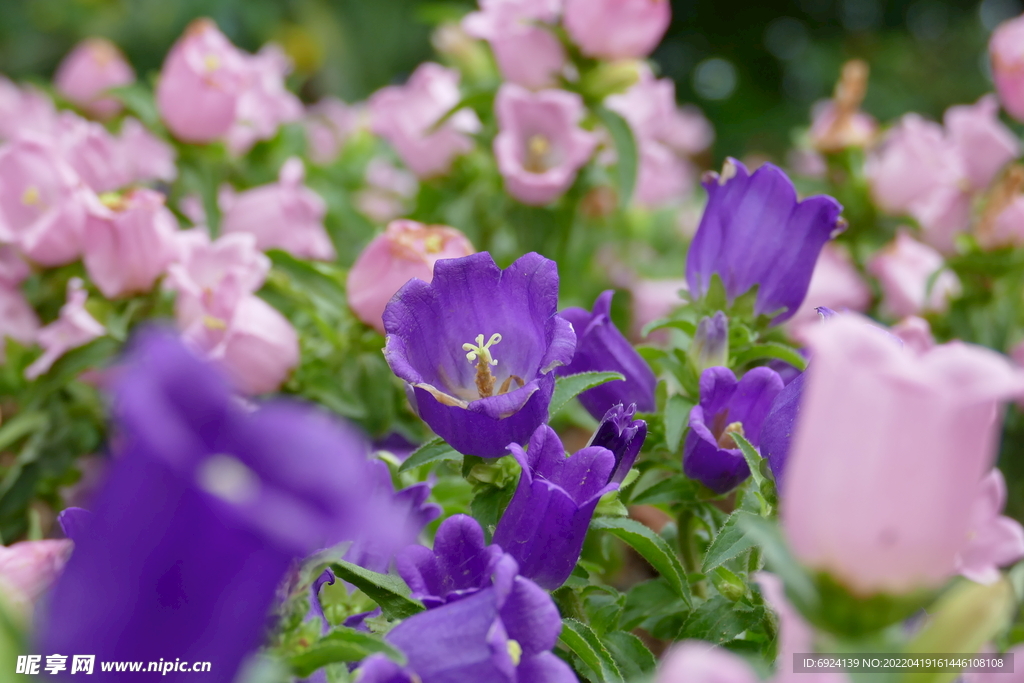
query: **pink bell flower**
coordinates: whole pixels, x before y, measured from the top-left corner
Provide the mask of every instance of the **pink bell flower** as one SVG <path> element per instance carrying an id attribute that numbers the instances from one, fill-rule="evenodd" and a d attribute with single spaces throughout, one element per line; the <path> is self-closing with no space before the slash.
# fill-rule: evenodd
<path id="1" fill-rule="evenodd" d="M 868 263 L 867 270 L 879 280 L 883 294 L 882 306 L 893 317 L 902 317 L 929 312 L 942 312 L 948 309 L 948 300 L 958 296 L 961 290 L 960 281 L 952 271 L 945 268 L 942 256 L 929 246 L 915 240 L 905 231 L 901 231 L 893 242 L 876 253 Z"/>
<path id="2" fill-rule="evenodd" d="M 21 620 L 30 617 L 36 603 L 52 585 L 62 571 L 72 552 L 73 543 L 66 539 L 49 539 L 47 540 L 24 541 L 7 546 L 0 546 L 0 598 Z"/>
<path id="3" fill-rule="evenodd" d="M 231 153 L 237 156 L 245 154 L 257 141 L 270 139 L 275 135 L 281 124 L 299 120 L 303 113 L 303 107 L 298 98 L 286 89 L 284 80 L 292 68 L 291 60 L 277 45 L 267 44 L 255 55 L 242 54 L 247 72 L 246 84 L 238 100 L 234 121 L 226 134 L 226 142 Z"/>
<path id="4" fill-rule="evenodd" d="M 468 35 L 488 41 L 502 74 L 506 80 L 531 89 L 538 89 L 556 86 L 558 76 L 566 65 L 566 55 L 561 43 L 549 26 L 543 26 L 557 21 L 561 0 L 481 0 L 481 10 L 467 15 L 461 25 Z"/>
<path id="5" fill-rule="evenodd" d="M 671 7 L 668 0 L 566 0 L 563 22 L 571 38 L 586 56 L 610 60 L 646 57 L 655 49 L 671 22 Z"/>
<path id="6" fill-rule="evenodd" d="M 1020 49 L 1024 41 L 1024 16 L 1018 16 L 999 25 L 990 37 L 989 50 L 993 77 L 1001 103 L 1008 113 L 1016 119 L 1024 122 L 1024 52 Z"/>
<path id="7" fill-rule="evenodd" d="M 80 278 L 71 278 L 68 282 L 66 303 L 62 306 L 57 320 L 39 330 L 35 340 L 44 348 L 44 353 L 25 369 L 25 378 L 32 380 L 47 372 L 58 359 L 70 350 L 80 347 L 106 334 L 106 329 L 84 308 L 88 295 Z"/>
<path id="8" fill-rule="evenodd" d="M 93 116 L 102 119 L 110 118 L 120 112 L 122 107 L 119 101 L 105 94 L 109 89 L 134 83 L 135 79 L 134 71 L 118 47 L 105 38 L 89 38 L 79 43 L 64 59 L 58 68 L 54 78 L 55 87 L 62 95 Z"/>
<path id="9" fill-rule="evenodd" d="M 971 516 L 966 545 L 961 550 L 957 558 L 957 570 L 964 576 L 977 583 L 992 584 L 1000 578 L 999 568 L 1012 564 L 1024 557 L 1024 529 L 1019 522 L 1001 514 L 1005 505 L 1007 493 L 1005 480 L 1000 470 L 994 467 L 981 481 Z"/>

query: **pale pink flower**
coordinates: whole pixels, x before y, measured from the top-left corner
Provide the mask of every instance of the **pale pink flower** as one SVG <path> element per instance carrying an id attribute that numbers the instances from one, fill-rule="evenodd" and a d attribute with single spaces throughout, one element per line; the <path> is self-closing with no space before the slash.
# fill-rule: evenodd
<path id="1" fill-rule="evenodd" d="M 866 147 L 872 143 L 878 133 L 878 123 L 871 115 L 858 110 L 840 119 L 841 111 L 833 98 L 816 103 L 812 109 L 812 120 L 809 135 L 816 149 L 828 151 L 850 147 Z"/>
<path id="2" fill-rule="evenodd" d="M 385 307 L 397 291 L 411 279 L 417 278 L 430 283 L 432 279 L 434 263 L 440 259 L 464 257 L 476 251 L 462 232 L 447 226 L 430 226 L 410 220 L 400 220 L 390 223 L 384 233 L 374 238 L 358 257 L 349 272 L 346 287 L 349 305 L 360 320 L 384 334 L 382 315 Z"/>
<path id="3" fill-rule="evenodd" d="M 15 286 L 19 284 L 27 278 L 31 272 L 30 268 L 20 255 L 15 247 L 10 245 L 0 245 L 0 283 Z"/>
<path id="4" fill-rule="evenodd" d="M 50 588 L 61 572 L 72 552 L 73 543 L 68 539 L 24 541 L 8 546 L 0 546 L 0 594 L 7 605 L 22 619 L 30 617 L 35 604 L 44 593 Z"/>
<path id="5" fill-rule="evenodd" d="M 108 132 L 104 126 L 98 123 L 84 119 L 70 111 L 63 111 L 59 116 L 52 140 L 59 153 L 77 173 L 82 180 L 95 192 L 105 192 L 122 188 L 134 180 L 122 143 Z"/>
<path id="6" fill-rule="evenodd" d="M 1005 505 L 1007 492 L 1005 480 L 999 468 L 993 468 L 981 481 L 971 516 L 966 543 L 957 557 L 957 570 L 964 576 L 977 583 L 992 584 L 1000 578 L 999 568 L 1012 564 L 1024 557 L 1024 529 L 1019 522 L 1001 514 Z"/>
<path id="7" fill-rule="evenodd" d="M 245 55 L 227 40 L 210 19 L 199 19 L 191 23 L 181 38 L 173 45 L 164 62 L 156 92 L 157 105 L 162 118 L 174 136 L 186 142 L 207 143 L 226 134 L 235 122 L 239 101 L 250 77 L 250 71 Z"/>
<path id="8" fill-rule="evenodd" d="M 839 315 L 808 331 L 808 344 L 813 360 L 806 372 L 804 397 L 780 497 L 782 526 L 794 553 L 811 570 L 827 572 L 857 595 L 896 594 L 943 584 L 956 570 L 957 556 L 964 548 L 977 495 L 976 484 L 993 465 L 1000 431 L 996 402 L 1024 393 L 1024 373 L 992 350 L 956 342 L 937 346 L 922 354 L 894 343 L 858 314 Z"/>
<path id="9" fill-rule="evenodd" d="M 1024 683 L 1024 668 L 1018 664 L 1024 660 L 1024 644 L 1019 644 L 1007 651 L 1014 656 L 1014 670 L 1012 674 L 1005 671 L 997 671 L 979 672 L 965 671 L 962 676 L 963 683 Z M 993 652 L 995 649 L 985 648 L 989 652 Z"/>
<path id="10" fill-rule="evenodd" d="M 20 87 L 0 74 L 0 140 L 6 139 L 10 140 L 24 133 L 33 133 L 49 135 L 56 123 L 57 113 L 53 103 L 47 95 L 30 86 Z"/>
<path id="11" fill-rule="evenodd" d="M 168 287 L 197 300 L 209 299 L 213 292 L 223 289 L 237 292 L 239 296 L 257 291 L 262 285 L 271 267 L 269 258 L 257 249 L 255 236 L 247 233 L 236 233 L 223 236 L 212 242 L 204 229 L 196 228 L 175 233 L 179 257 L 168 268 Z M 237 299 L 227 302 L 229 309 L 237 303 Z M 195 317 L 187 311 L 179 314 L 185 317 Z M 182 301 L 179 297 L 177 305 L 181 307 Z"/>
<path id="12" fill-rule="evenodd" d="M 679 293 L 687 290 L 688 286 L 685 278 L 656 280 L 640 279 L 631 284 L 629 288 L 632 295 L 633 307 L 631 323 L 631 336 L 636 339 L 640 339 L 643 328 L 648 324 L 654 321 L 668 316 L 672 311 L 686 303 Z"/>
<path id="13" fill-rule="evenodd" d="M 876 253 L 868 263 L 867 270 L 880 281 L 883 293 L 882 307 L 892 316 L 901 317 L 920 314 L 924 312 L 941 312 L 947 309 L 949 300 L 959 295 L 962 288 L 956 274 L 946 268 L 941 254 L 930 247 L 913 239 L 908 232 L 901 230 L 893 242 Z"/>
<path id="14" fill-rule="evenodd" d="M 1018 16 L 1003 23 L 993 32 L 989 44 L 989 53 L 992 69 L 992 74 L 1001 103 L 1009 114 L 1019 120 L 1024 120 L 1024 48 L 1024 16 Z"/>
<path id="15" fill-rule="evenodd" d="M 936 345 L 928 320 L 915 316 L 909 316 L 890 328 L 891 333 L 901 340 L 906 348 L 910 349 L 919 354 L 924 353 Z"/>
<path id="16" fill-rule="evenodd" d="M 386 87 L 376 92 L 369 100 L 369 105 L 372 131 L 389 142 L 409 168 L 421 179 L 448 173 L 454 158 L 471 150 L 474 143 L 468 135 L 480 130 L 480 121 L 470 109 L 459 110 L 440 125 L 436 125 L 461 99 L 458 87 L 459 73 L 428 61 L 418 67 L 405 85 Z"/>
<path id="17" fill-rule="evenodd" d="M 963 162 L 966 177 L 973 190 L 981 191 L 987 188 L 1000 170 L 1011 160 L 1021 155 L 1020 141 L 998 118 L 999 106 L 995 95 L 989 94 L 981 98 L 973 105 L 961 105 L 951 107 L 945 111 L 944 122 L 948 137 L 958 151 Z"/>
<path id="18" fill-rule="evenodd" d="M 403 215 L 408 210 L 410 202 L 418 193 L 419 185 L 414 175 L 393 165 L 381 157 L 375 157 L 368 163 L 364 174 L 367 187 L 357 192 L 354 199 L 359 211 L 376 222 L 386 223 Z"/>
<path id="19" fill-rule="evenodd" d="M 797 312 L 787 323 L 792 333 L 799 338 L 801 328 L 809 324 L 817 324 L 820 319 L 815 309 L 822 306 L 838 311 L 848 310 L 863 311 L 867 309 L 872 299 L 871 290 L 853 263 L 845 247 L 835 242 L 828 242 L 824 246 L 816 263 L 805 298 Z"/>
<path id="20" fill-rule="evenodd" d="M 462 22 L 463 29 L 471 36 L 489 41 L 504 79 L 528 88 L 539 89 L 557 85 L 557 77 L 566 65 L 566 55 L 561 43 L 548 24 L 556 22 L 560 9 L 561 0 L 481 0 L 481 10 L 467 15 Z"/>
<path id="21" fill-rule="evenodd" d="M 88 295 L 80 278 L 72 278 L 68 281 L 67 292 L 67 300 L 60 310 L 58 319 L 38 331 L 36 341 L 44 348 L 44 353 L 25 370 L 25 378 L 32 380 L 47 372 L 58 359 L 69 351 L 84 345 L 106 334 L 106 329 L 86 310 L 85 305 Z"/>
<path id="22" fill-rule="evenodd" d="M 93 116 L 104 119 L 109 118 L 119 113 L 122 107 L 119 101 L 106 95 L 108 90 L 133 83 L 135 79 L 134 71 L 118 47 L 105 38 L 89 38 L 79 43 L 63 60 L 57 70 L 54 79 L 55 88 L 69 100 Z"/>
<path id="23" fill-rule="evenodd" d="M 998 214 L 992 223 L 991 231 L 983 238 L 979 234 L 979 240 L 983 241 L 983 245 L 988 247 L 1009 246 L 1019 246 L 1024 244 L 1024 195 L 1017 195 Z"/>
<path id="24" fill-rule="evenodd" d="M 173 181 L 177 178 L 176 152 L 173 147 L 153 134 L 135 118 L 126 117 L 122 123 L 119 139 L 120 146 L 130 182 L 145 182 L 154 180 Z"/>
<path id="25" fill-rule="evenodd" d="M 609 60 L 646 57 L 653 51 L 669 26 L 671 19 L 671 8 L 668 0 L 566 0 L 563 23 L 573 41 L 585 55 Z"/>
<path id="26" fill-rule="evenodd" d="M 227 147 L 236 157 L 245 154 L 257 141 L 273 138 L 281 124 L 299 120 L 303 113 L 303 107 L 298 98 L 285 88 L 285 78 L 292 68 L 291 60 L 277 45 L 267 44 L 255 55 L 242 54 L 247 73 L 246 83 L 238 100 L 234 121 L 226 134 Z"/>
<path id="27" fill-rule="evenodd" d="M 257 187 L 234 195 L 222 194 L 221 208 L 224 213 L 221 229 L 224 233 L 245 232 L 255 235 L 259 249 L 280 248 L 298 257 L 327 261 L 335 259 L 335 251 L 323 223 L 326 212 L 326 205 L 322 198 L 303 184 L 305 170 L 300 158 L 292 157 L 285 162 L 280 169 L 278 182 Z"/>
<path id="28" fill-rule="evenodd" d="M 751 667 L 742 657 L 723 648 L 701 641 L 687 640 L 675 644 L 664 656 L 658 670 L 654 683 L 759 683 L 760 680 Z"/>
<path id="29" fill-rule="evenodd" d="M 177 251 L 175 235 L 178 230 L 177 220 L 165 206 L 164 194 L 148 189 L 137 189 L 122 197 L 105 199 L 103 209 L 92 212 L 86 224 L 84 247 L 84 263 L 91 279 L 105 296 L 110 299 L 149 291 L 157 279 L 175 258 Z"/>
<path id="30" fill-rule="evenodd" d="M 36 313 L 17 286 L 8 282 L 0 281 L 0 366 L 5 362 L 6 343 L 5 338 L 9 337 L 23 345 L 29 345 L 35 340 L 40 324 Z"/>
<path id="31" fill-rule="evenodd" d="M 315 164 L 328 164 L 335 160 L 346 142 L 359 126 L 363 113 L 360 107 L 349 105 L 338 98 L 328 97 L 307 108 L 304 120 L 309 157 Z"/>
<path id="32" fill-rule="evenodd" d="M 573 183 L 579 170 L 591 157 L 597 145 L 597 136 L 579 127 L 584 111 L 583 101 L 578 94 L 560 90 L 546 90 L 534 93 L 514 84 L 504 84 L 498 91 L 495 107 L 500 131 L 492 143 L 499 170 L 504 178 L 508 192 L 522 203 L 533 205 L 549 204 L 563 194 Z"/>

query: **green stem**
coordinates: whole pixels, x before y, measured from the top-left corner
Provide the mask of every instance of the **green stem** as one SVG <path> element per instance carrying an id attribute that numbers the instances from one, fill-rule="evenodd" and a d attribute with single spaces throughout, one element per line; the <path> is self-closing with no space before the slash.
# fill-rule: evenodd
<path id="1" fill-rule="evenodd" d="M 679 514 L 677 521 L 677 541 L 684 566 L 688 574 L 701 573 L 701 568 L 700 558 L 694 543 L 693 525 L 697 518 L 688 508 L 684 508 Z M 701 598 L 706 598 L 707 592 L 705 580 L 701 580 L 692 584 L 692 590 L 694 595 Z"/>

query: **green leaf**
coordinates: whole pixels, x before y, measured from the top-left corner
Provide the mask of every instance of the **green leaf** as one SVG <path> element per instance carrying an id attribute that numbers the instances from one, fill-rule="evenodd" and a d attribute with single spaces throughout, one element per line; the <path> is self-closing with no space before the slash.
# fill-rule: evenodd
<path id="1" fill-rule="evenodd" d="M 650 322 L 643 327 L 640 334 L 641 338 L 645 338 L 650 332 L 662 329 L 677 329 L 692 337 L 696 334 L 697 323 L 690 320 L 671 318 L 661 318 Z"/>
<path id="2" fill-rule="evenodd" d="M 112 88 L 107 91 L 121 102 L 129 112 L 133 114 L 152 131 L 162 129 L 161 119 L 154 99 L 153 92 L 147 87 L 139 83 L 134 83 L 129 85 Z"/>
<path id="3" fill-rule="evenodd" d="M 4 451 L 23 437 L 44 427 L 48 421 L 47 414 L 40 412 L 26 412 L 17 415 L 4 423 L 0 430 L 0 451 Z"/>
<path id="4" fill-rule="evenodd" d="M 409 597 L 410 591 L 404 583 L 396 577 L 371 571 L 342 560 L 331 564 L 331 568 L 339 578 L 353 584 L 380 606 L 385 617 L 392 619 L 403 619 L 423 611 L 424 607 L 421 603 Z"/>
<path id="5" fill-rule="evenodd" d="M 763 458 L 752 445 L 741 435 L 732 432 L 731 436 L 739 447 L 749 467 L 755 485 L 759 488 L 764 480 L 761 470 L 761 462 Z"/>
<path id="6" fill-rule="evenodd" d="M 639 638 L 631 633 L 620 631 L 616 631 L 603 636 L 602 641 L 610 653 L 627 680 L 634 681 L 654 671 L 658 665 L 655 657 Z"/>
<path id="7" fill-rule="evenodd" d="M 678 639 L 693 638 L 717 644 L 723 644 L 732 640 L 741 633 L 755 626 L 763 617 L 763 609 L 739 609 L 736 604 L 721 595 L 717 595 L 699 606 L 689 617 Z"/>
<path id="8" fill-rule="evenodd" d="M 757 360 L 768 359 L 775 359 L 784 361 L 801 371 L 806 369 L 807 361 L 797 350 L 787 345 L 774 342 L 768 342 L 756 345 L 735 355 L 733 365 L 742 366 Z"/>
<path id="9" fill-rule="evenodd" d="M 798 609 L 805 614 L 814 614 L 820 611 L 820 600 L 819 593 L 812 578 L 798 562 L 789 549 L 776 522 L 751 514 L 738 517 L 738 524 L 764 552 L 766 563 L 770 570 L 781 578 L 787 589 L 787 595 Z"/>
<path id="10" fill-rule="evenodd" d="M 554 415 L 572 399 L 587 390 L 611 381 L 625 379 L 621 373 L 615 372 L 585 372 L 577 374 L 560 377 L 556 380 L 556 384 L 549 410 L 549 415 Z"/>
<path id="11" fill-rule="evenodd" d="M 605 647 L 590 627 L 574 619 L 568 618 L 563 620 L 563 628 L 558 641 L 579 657 L 588 671 L 581 672 L 595 683 L 623 683 L 623 678 L 612 656 Z"/>
<path id="12" fill-rule="evenodd" d="M 461 460 L 462 455 L 450 447 L 442 438 L 436 437 L 417 448 L 402 464 L 397 471 L 401 473 L 425 465 L 445 460 Z"/>
<path id="13" fill-rule="evenodd" d="M 650 563 L 669 583 L 677 594 L 687 605 L 691 605 L 691 597 L 685 571 L 676 555 L 665 540 L 643 524 L 628 518 L 598 518 L 591 523 L 591 528 L 607 531 L 629 545 Z"/>
<path id="14" fill-rule="evenodd" d="M 755 516 L 750 513 L 741 510 L 733 513 L 722 527 L 709 547 L 705 556 L 701 571 L 707 573 L 755 545 L 754 539 L 750 536 L 740 522 L 744 516 Z"/>
<path id="15" fill-rule="evenodd" d="M 664 412 L 665 439 L 668 450 L 674 454 L 678 451 L 683 434 L 688 424 L 688 418 L 694 403 L 680 395 L 674 395 L 668 399 Z"/>
<path id="16" fill-rule="evenodd" d="M 288 659 L 294 673 L 300 678 L 304 678 L 321 668 L 331 663 L 359 661 L 372 654 L 383 653 L 400 664 L 405 664 L 405 658 L 400 652 L 377 635 L 345 627 L 337 627 L 334 631 L 316 641 L 310 648 Z"/>
<path id="17" fill-rule="evenodd" d="M 619 207 L 624 208 L 630 204 L 636 183 L 639 164 L 639 158 L 637 142 L 627 121 L 620 115 L 602 106 L 596 106 L 593 111 L 608 131 L 614 143 L 617 155 L 616 170 L 616 178 L 619 197 Z"/>
<path id="18" fill-rule="evenodd" d="M 670 503 L 694 499 L 699 485 L 693 480 L 681 475 L 675 475 L 646 488 L 631 497 L 630 504 L 636 505 L 645 504 Z"/>

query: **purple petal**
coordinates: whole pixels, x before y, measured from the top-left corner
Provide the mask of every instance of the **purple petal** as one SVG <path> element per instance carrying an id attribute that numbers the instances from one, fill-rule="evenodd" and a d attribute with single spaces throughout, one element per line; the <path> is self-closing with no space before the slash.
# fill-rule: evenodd
<path id="1" fill-rule="evenodd" d="M 556 655 L 550 652 L 546 652 L 522 661 L 517 671 L 518 676 L 517 683 L 578 683 L 578 679 L 570 666 Z"/>
<path id="2" fill-rule="evenodd" d="M 784 388 L 776 398 L 768 415 L 765 419 L 760 435 L 760 449 L 762 454 L 768 461 L 778 486 L 781 491 L 781 482 L 793 435 L 799 415 L 805 375 L 801 373 Z"/>

